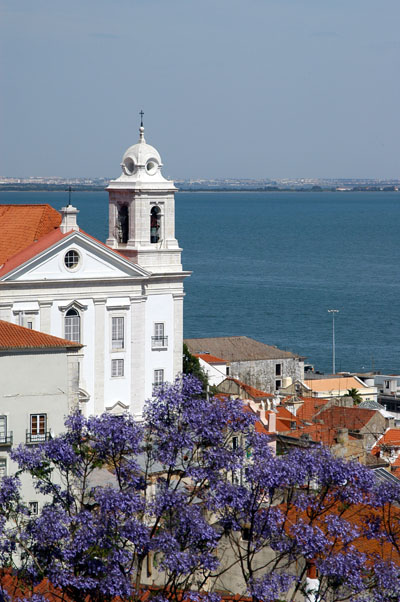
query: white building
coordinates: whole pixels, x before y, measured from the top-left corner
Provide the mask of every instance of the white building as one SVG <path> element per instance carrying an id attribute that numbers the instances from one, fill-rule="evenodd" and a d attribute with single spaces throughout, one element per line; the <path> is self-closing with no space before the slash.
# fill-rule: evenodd
<path id="1" fill-rule="evenodd" d="M 106 410 L 116 412 L 127 410 L 140 417 L 144 400 L 152 396 L 154 385 L 173 380 L 182 368 L 183 312 L 183 280 L 190 273 L 182 271 L 181 252 L 174 233 L 174 185 L 162 176 L 160 154 L 146 143 L 141 126 L 139 141 L 124 153 L 122 164 L 123 174 L 109 184 L 109 237 L 106 245 L 81 230 L 77 222 L 78 210 L 70 205 L 62 209 L 60 214 L 48 206 L 10 205 L 0 206 L 0 318 L 83 344 L 83 353 L 80 363 L 80 398 L 86 414 L 98 414 Z"/>
<path id="2" fill-rule="evenodd" d="M 51 437 L 64 431 L 64 420 L 72 410 L 77 408 L 79 400 L 78 389 L 78 369 L 82 345 L 0 320 L 0 476 L 14 474 L 17 469 L 17 464 L 11 460 L 8 453 L 12 447 L 21 444 L 34 445 L 47 440 Z M 37 494 L 29 477 L 22 476 L 22 495 L 36 510 L 44 498 Z"/>

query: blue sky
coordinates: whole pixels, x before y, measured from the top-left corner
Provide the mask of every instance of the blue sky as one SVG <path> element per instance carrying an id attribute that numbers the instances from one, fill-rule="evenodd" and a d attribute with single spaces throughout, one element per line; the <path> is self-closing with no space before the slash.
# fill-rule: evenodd
<path id="1" fill-rule="evenodd" d="M 400 103 L 400 0 L 67 0 L 0 0 L 0 176 L 119 176 L 121 157 L 126 148 L 137 140 L 140 108 L 145 111 L 146 140 L 160 150 L 166 176 L 187 178 L 399 177 Z"/>

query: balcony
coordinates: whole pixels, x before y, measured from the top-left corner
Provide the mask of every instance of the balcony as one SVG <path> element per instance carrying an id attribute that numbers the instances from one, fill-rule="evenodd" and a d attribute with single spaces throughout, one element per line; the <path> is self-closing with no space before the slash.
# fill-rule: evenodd
<path id="1" fill-rule="evenodd" d="M 7 434 L 4 434 L 0 435 L 0 447 L 9 446 L 11 446 L 13 443 L 13 433 L 12 431 Z"/>
<path id="2" fill-rule="evenodd" d="M 152 345 L 152 350 L 163 349 L 167 349 L 168 347 L 168 336 L 153 336 L 151 337 Z"/>
<path id="3" fill-rule="evenodd" d="M 39 433 L 26 432 L 26 443 L 29 444 L 36 444 L 45 442 L 50 440 L 51 438 L 51 432 Z"/>

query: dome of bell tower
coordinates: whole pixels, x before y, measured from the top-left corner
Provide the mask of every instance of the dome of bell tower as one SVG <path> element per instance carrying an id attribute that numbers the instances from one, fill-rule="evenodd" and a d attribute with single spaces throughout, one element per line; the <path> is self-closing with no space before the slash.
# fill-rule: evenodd
<path id="1" fill-rule="evenodd" d="M 139 129 L 140 136 L 138 142 L 127 149 L 122 158 L 121 166 L 124 174 L 127 176 L 139 177 L 145 175 L 153 176 L 160 172 L 160 168 L 162 167 L 162 163 L 160 155 L 156 149 L 147 143 L 144 137 L 144 128 L 142 124 Z"/>

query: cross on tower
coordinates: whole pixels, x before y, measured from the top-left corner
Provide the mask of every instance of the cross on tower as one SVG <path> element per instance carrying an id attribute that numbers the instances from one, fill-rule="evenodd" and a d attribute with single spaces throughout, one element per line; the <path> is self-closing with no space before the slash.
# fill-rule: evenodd
<path id="1" fill-rule="evenodd" d="M 142 109 L 139 113 L 141 117 L 141 127 L 143 127 L 143 117 L 144 113 Z"/>
<path id="2" fill-rule="evenodd" d="M 71 206 L 71 193 L 74 192 L 74 191 L 71 186 L 64 190 L 69 192 L 69 199 L 68 206 Z"/>

